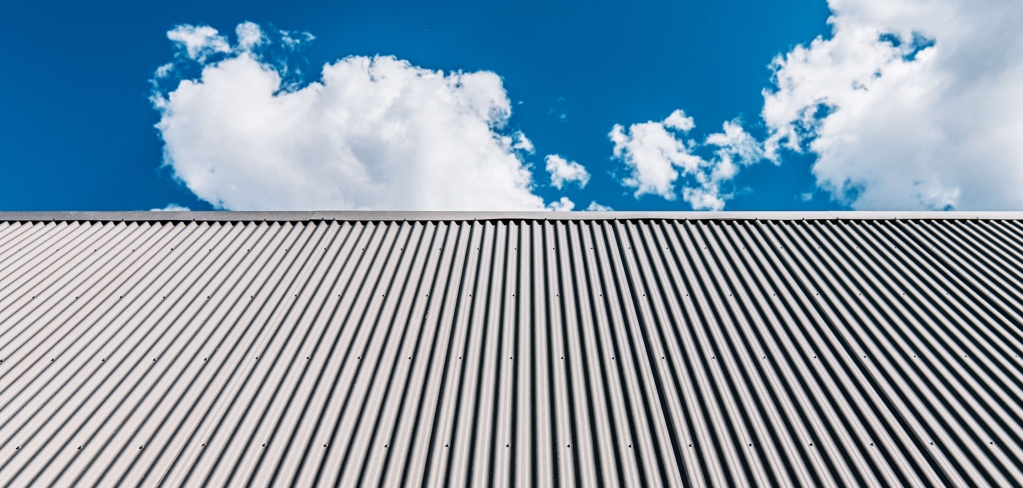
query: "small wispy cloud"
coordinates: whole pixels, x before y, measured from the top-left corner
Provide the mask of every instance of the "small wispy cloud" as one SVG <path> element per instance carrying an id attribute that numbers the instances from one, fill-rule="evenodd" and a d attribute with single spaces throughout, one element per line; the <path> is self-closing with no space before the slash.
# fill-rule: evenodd
<path id="1" fill-rule="evenodd" d="M 185 211 L 190 211 L 190 208 L 180 205 L 176 203 L 170 203 L 162 208 L 154 208 L 149 211 L 159 212 L 164 211 L 176 212 Z"/>
<path id="2" fill-rule="evenodd" d="M 595 201 L 591 201 L 591 202 L 584 211 L 595 212 L 608 212 L 613 211 L 613 208 L 600 204 Z"/>
<path id="3" fill-rule="evenodd" d="M 567 212 L 571 211 L 575 208 L 575 204 L 567 197 L 561 197 L 560 200 L 555 201 L 551 202 L 548 206 L 549 209 L 558 212 Z"/>
<path id="4" fill-rule="evenodd" d="M 226 38 L 215 29 L 209 26 L 180 25 L 167 32 L 167 37 L 180 49 L 179 53 L 190 59 L 200 62 L 204 62 L 211 55 L 215 53 L 231 53 L 231 48 Z"/>
<path id="5" fill-rule="evenodd" d="M 590 176 L 585 167 L 574 161 L 569 161 L 559 155 L 554 154 L 545 156 L 546 169 L 550 176 L 551 185 L 558 189 L 562 189 L 566 183 L 576 183 L 580 188 L 584 188 L 589 181 Z"/>

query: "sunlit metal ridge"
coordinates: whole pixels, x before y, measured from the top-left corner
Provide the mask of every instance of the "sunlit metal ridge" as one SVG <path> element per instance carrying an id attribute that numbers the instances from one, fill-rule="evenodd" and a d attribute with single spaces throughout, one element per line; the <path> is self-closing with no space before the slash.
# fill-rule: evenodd
<path id="1" fill-rule="evenodd" d="M 53 212 L 0 212 L 0 221 L 95 221 L 173 222 L 177 221 L 218 222 L 274 221 L 279 222 L 326 221 L 422 221 L 565 220 L 631 220 L 654 219 L 687 220 L 892 220 L 898 219 L 915 220 L 1006 220 L 1023 219 L 1023 212 L 1007 211 L 794 211 L 758 211 L 754 212 L 740 211 L 703 212 L 688 211 L 564 212 L 444 211 L 111 211 L 57 211 Z"/>

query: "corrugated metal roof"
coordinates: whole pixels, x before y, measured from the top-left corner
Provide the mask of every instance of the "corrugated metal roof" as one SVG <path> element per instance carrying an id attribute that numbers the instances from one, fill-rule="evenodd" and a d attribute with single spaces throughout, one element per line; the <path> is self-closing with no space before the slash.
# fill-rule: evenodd
<path id="1" fill-rule="evenodd" d="M 0 230 L 0 480 L 6 486 L 214 485 L 473 486 L 703 486 L 1023 485 L 1023 295 L 1023 224 L 1015 214 L 810 215 L 580 214 L 272 214 L 5 214 Z"/>

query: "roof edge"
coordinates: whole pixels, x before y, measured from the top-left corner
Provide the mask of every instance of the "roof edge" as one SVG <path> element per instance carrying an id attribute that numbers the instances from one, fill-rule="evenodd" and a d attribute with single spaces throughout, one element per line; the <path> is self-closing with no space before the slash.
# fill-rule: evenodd
<path id="1" fill-rule="evenodd" d="M 77 221 L 184 222 L 190 221 L 213 222 L 267 221 L 286 222 L 311 221 L 460 221 L 479 220 L 483 221 L 506 220 L 629 220 L 661 219 L 672 220 L 849 220 L 1023 220 L 1023 212 L 988 211 L 983 212 L 841 211 L 801 212 L 740 212 L 734 211 L 712 212 L 471 212 L 447 211 L 441 212 L 419 211 L 282 211 L 260 212 L 230 211 L 185 211 L 181 212 L 143 211 L 86 212 L 71 211 L 67 212 L 0 212 L 0 221 Z"/>

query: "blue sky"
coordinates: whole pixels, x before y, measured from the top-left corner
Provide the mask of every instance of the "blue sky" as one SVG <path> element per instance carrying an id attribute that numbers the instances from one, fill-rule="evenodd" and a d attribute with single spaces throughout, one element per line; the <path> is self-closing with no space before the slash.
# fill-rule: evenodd
<path id="1" fill-rule="evenodd" d="M 823 0 L 672 2 L 658 0 L 625 2 L 178 2 L 155 5 L 135 3 L 7 2 L 0 9 L 0 162 L 3 173 L 0 210 L 136 210 L 176 204 L 195 210 L 215 208 L 461 208 L 547 205 L 565 196 L 580 210 L 592 201 L 618 210 L 687 210 L 700 207 L 683 192 L 688 188 L 710 189 L 727 210 L 1020 208 L 1010 186 L 1023 181 L 1017 138 L 1020 134 L 1019 97 L 977 98 L 1020 92 L 1020 55 L 1000 56 L 985 65 L 987 80 L 969 80 L 967 57 L 990 48 L 939 19 L 942 12 L 960 12 L 968 4 L 950 0 L 927 4 L 905 0 L 903 14 L 878 13 L 881 2 L 847 1 L 839 8 Z M 427 178 L 408 180 L 394 174 L 464 173 L 458 166 L 428 166 L 445 155 L 413 145 L 398 153 L 365 134 L 336 130 L 322 140 L 378 153 L 353 152 L 336 164 L 361 170 L 374 192 L 395 193 L 393 198 L 362 197 L 319 147 L 282 150 L 277 160 L 258 165 L 238 150 L 252 133 L 230 133 L 236 146 L 194 146 L 195 137 L 217 123 L 235 124 L 258 106 L 172 103 L 161 108 L 156 100 L 171 101 L 182 80 L 213 88 L 202 75 L 244 55 L 285 75 L 283 92 L 298 91 L 321 78 L 321 68 L 349 56 L 392 56 L 412 69 L 494 73 L 502 84 L 491 93 L 506 97 L 511 109 L 487 137 L 528 138 L 533 150 L 494 147 L 481 158 L 528 172 L 528 185 L 487 187 L 503 175 L 480 177 L 480 199 L 444 200 L 469 184 L 448 188 Z M 638 137 L 617 149 L 609 134 L 617 123 L 627 137 L 634 125 L 648 122 L 678 142 L 681 154 L 699 158 L 691 172 L 677 159 L 644 156 Z M 962 22 L 986 28 L 1003 42 L 1019 41 L 1020 10 L 1009 2 L 989 2 Z M 373 122 L 407 131 L 408 137 L 453 142 L 447 146 L 475 148 L 479 140 L 443 133 L 409 108 L 434 106 L 417 99 L 403 106 L 407 116 Z M 187 57 L 183 43 L 169 40 L 168 33 L 182 26 L 215 28 L 230 46 L 202 60 Z M 739 161 L 728 174 L 708 138 L 733 121 L 748 136 L 756 155 Z M 589 179 L 553 185 L 544 164 L 550 154 L 582 165 Z M 265 182 L 292 171 L 319 186 L 300 193 L 322 197 L 302 199 Z M 245 55 L 234 30 L 245 21 L 262 29 L 261 47 Z M 277 147 L 303 145 L 301 132 L 274 132 L 253 142 L 279 141 Z M 644 188 L 640 167 L 665 169 L 678 175 Z M 294 50 L 282 49 L 282 34 L 309 32 L 315 39 Z M 686 132 L 665 121 L 678 109 L 696 125 Z M 487 164 L 466 156 L 464 174 Z M 214 179 L 193 175 L 196 167 L 208 168 Z M 171 61 L 175 70 L 163 77 L 155 72 Z M 503 192 L 510 199 L 486 201 L 487 195 Z M 326 117 L 307 109 L 295 117 Z M 962 101 L 945 96 L 954 87 Z M 971 144 L 987 141 L 982 151 Z"/>

